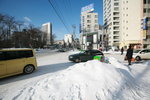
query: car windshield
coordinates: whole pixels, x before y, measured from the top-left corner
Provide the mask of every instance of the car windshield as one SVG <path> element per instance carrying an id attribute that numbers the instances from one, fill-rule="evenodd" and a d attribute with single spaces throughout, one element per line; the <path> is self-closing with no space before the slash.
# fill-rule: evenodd
<path id="1" fill-rule="evenodd" d="M 81 53 L 85 53 L 85 51 L 83 50 L 81 51 L 79 52 Z"/>
<path id="2" fill-rule="evenodd" d="M 137 53 L 142 50 L 134 50 L 133 53 Z"/>

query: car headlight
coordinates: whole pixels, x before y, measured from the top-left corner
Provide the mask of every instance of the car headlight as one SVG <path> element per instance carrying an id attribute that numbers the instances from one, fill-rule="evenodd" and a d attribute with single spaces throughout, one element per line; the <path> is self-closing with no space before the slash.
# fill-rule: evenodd
<path id="1" fill-rule="evenodd" d="M 73 58 L 73 56 L 69 56 L 69 58 Z"/>

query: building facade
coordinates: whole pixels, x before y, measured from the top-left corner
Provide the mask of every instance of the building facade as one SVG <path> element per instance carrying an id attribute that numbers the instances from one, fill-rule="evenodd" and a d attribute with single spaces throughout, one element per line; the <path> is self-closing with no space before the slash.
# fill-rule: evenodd
<path id="1" fill-rule="evenodd" d="M 83 12 L 81 15 L 81 33 L 90 32 L 94 32 L 98 31 L 99 27 L 98 20 L 98 13 L 90 12 Z"/>
<path id="2" fill-rule="evenodd" d="M 142 2 L 142 10 L 141 8 L 142 16 L 141 15 L 142 23 L 142 31 L 141 29 L 142 37 L 142 41 L 143 39 L 142 43 L 144 48 L 150 48 L 150 0 L 144 0 L 140 1 Z"/>
<path id="3" fill-rule="evenodd" d="M 49 21 L 48 23 L 42 24 L 42 31 L 44 32 L 43 37 L 44 39 L 46 37 L 46 45 L 52 45 L 52 25 Z M 45 34 L 46 36 L 44 36 Z"/>
<path id="4" fill-rule="evenodd" d="M 140 48 L 142 47 L 141 40 L 142 40 L 141 37 L 141 0 L 120 0 L 120 26 L 121 26 L 120 29 L 120 47 L 126 47 L 126 48 L 130 45 L 134 45 L 135 48 Z"/>
<path id="5" fill-rule="evenodd" d="M 97 43 L 98 39 L 97 40 L 98 36 L 98 32 L 99 28 L 98 19 L 98 13 L 92 12 L 95 10 L 92 8 L 90 9 L 93 9 L 85 12 L 81 12 L 80 20 L 81 18 L 80 26 L 81 24 L 80 29 L 80 44 L 82 49 L 88 49 L 88 47 L 93 48 L 93 49 L 97 48 L 98 44 L 97 45 L 98 41 Z"/>
<path id="6" fill-rule="evenodd" d="M 67 46 L 72 45 L 73 41 L 73 35 L 71 34 L 65 34 L 64 37 L 64 42 L 65 42 Z"/>
<path id="7" fill-rule="evenodd" d="M 106 28 L 107 33 L 109 36 L 109 45 L 112 46 L 117 46 L 121 48 L 122 47 L 128 47 L 129 45 L 133 45 L 138 47 L 141 46 L 141 0 L 103 0 L 104 20 L 105 30 Z"/>
<path id="8" fill-rule="evenodd" d="M 120 0 L 103 0 L 103 19 L 104 25 L 106 32 L 108 35 L 108 40 L 109 38 L 108 45 L 111 46 L 119 46 L 120 38 Z"/>

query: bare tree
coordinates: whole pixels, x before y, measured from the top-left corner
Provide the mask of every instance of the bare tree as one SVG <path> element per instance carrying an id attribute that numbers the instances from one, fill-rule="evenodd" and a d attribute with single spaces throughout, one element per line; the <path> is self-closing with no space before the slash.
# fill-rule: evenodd
<path id="1" fill-rule="evenodd" d="M 54 34 L 52 34 L 52 45 L 53 45 L 56 38 L 56 35 Z"/>
<path id="2" fill-rule="evenodd" d="M 23 48 L 21 47 L 26 48 L 24 47 L 31 48 L 36 48 L 43 47 L 46 43 L 46 37 L 42 31 L 38 28 L 34 27 L 34 25 L 30 25 L 27 27 L 23 29 L 23 22 L 21 21 L 16 21 L 14 17 L 2 14 L 0 14 L 0 48 L 7 48 L 16 47 Z"/>

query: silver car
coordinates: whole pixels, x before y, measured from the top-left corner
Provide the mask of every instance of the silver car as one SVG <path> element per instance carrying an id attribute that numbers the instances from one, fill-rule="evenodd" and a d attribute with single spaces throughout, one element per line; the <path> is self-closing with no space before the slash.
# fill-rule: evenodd
<path id="1" fill-rule="evenodd" d="M 150 49 L 144 49 L 133 55 L 133 57 L 134 57 L 136 61 L 145 60 L 150 60 Z"/>

